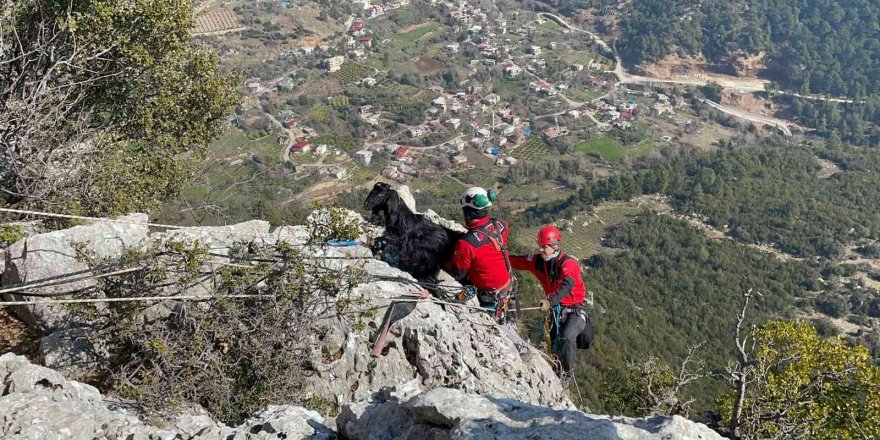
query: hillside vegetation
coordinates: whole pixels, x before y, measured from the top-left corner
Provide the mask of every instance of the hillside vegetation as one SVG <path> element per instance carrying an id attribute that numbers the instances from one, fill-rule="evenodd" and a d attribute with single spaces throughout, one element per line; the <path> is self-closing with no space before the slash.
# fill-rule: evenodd
<path id="1" fill-rule="evenodd" d="M 818 150 L 772 144 L 760 149 L 746 149 L 683 157 L 672 164 L 620 176 L 613 176 L 581 189 L 578 194 L 559 204 L 533 208 L 529 214 L 549 221 L 555 212 L 569 216 L 605 200 L 626 200 L 642 194 L 662 193 L 672 196 L 676 211 L 692 214 L 714 227 L 730 231 L 731 235 L 744 243 L 773 245 L 790 254 L 803 257 L 819 256 L 832 258 L 840 255 L 843 245 L 861 238 L 878 238 L 880 226 L 874 210 L 880 200 L 880 161 L 872 151 L 853 148 Z M 819 177 L 819 157 L 827 158 L 846 171 L 823 178 Z"/>
<path id="2" fill-rule="evenodd" d="M 698 4 L 677 0 L 636 0 L 630 4 L 621 23 L 622 36 L 619 45 L 627 62 L 636 63 L 657 61 L 678 48 L 691 55 L 702 55 L 711 62 L 722 63 L 738 55 L 766 52 L 775 69 L 773 76 L 785 85 L 801 92 L 862 97 L 879 93 L 880 88 L 874 79 L 880 75 L 880 46 L 876 38 L 880 21 L 880 7 L 876 2 L 857 0 L 843 2 L 824 0 L 752 0 L 735 2 L 712 0 Z"/>

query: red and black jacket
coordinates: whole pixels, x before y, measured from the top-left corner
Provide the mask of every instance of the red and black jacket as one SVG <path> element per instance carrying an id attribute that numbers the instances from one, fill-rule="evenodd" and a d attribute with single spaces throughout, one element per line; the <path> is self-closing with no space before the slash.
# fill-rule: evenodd
<path id="1" fill-rule="evenodd" d="M 466 224 L 469 230 L 456 244 L 452 260 L 445 265 L 445 269 L 457 280 L 463 284 L 472 284 L 479 290 L 491 291 L 505 287 L 510 283 L 510 274 L 505 258 L 505 253 L 508 242 L 508 228 L 505 221 L 485 217 Z"/>
<path id="2" fill-rule="evenodd" d="M 559 304 L 565 307 L 576 307 L 581 305 L 586 297 L 586 287 L 581 275 L 581 268 L 576 259 L 560 252 L 556 257 L 545 261 L 540 254 L 531 254 L 523 256 L 510 256 L 510 261 L 512 268 L 520 270 L 526 270 L 534 274 L 540 283 L 548 300 L 554 305 Z"/>

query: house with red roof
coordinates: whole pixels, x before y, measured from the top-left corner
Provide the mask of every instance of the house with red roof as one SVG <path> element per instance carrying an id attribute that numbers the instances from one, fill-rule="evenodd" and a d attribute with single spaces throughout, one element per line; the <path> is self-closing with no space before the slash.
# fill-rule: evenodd
<path id="1" fill-rule="evenodd" d="M 395 160 L 399 160 L 403 158 L 408 156 L 410 152 L 410 147 L 405 145 L 398 148 L 393 152 L 393 156 Z"/>
<path id="2" fill-rule="evenodd" d="M 292 153 L 305 152 L 309 151 L 310 149 L 310 144 L 308 141 L 304 140 L 302 141 L 298 141 L 291 146 L 290 150 Z"/>

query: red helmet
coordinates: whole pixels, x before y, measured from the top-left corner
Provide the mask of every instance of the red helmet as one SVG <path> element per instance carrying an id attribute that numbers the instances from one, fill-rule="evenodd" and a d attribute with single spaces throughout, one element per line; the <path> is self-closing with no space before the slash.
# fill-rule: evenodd
<path id="1" fill-rule="evenodd" d="M 540 229 L 537 235 L 537 242 L 539 246 L 552 245 L 556 245 L 562 241 L 562 237 L 560 231 L 556 227 L 551 225 L 547 225 Z"/>

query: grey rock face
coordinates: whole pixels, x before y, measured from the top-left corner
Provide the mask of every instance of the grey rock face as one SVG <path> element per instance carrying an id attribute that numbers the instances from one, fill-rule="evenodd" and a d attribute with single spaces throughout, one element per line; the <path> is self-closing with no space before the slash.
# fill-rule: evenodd
<path id="1" fill-rule="evenodd" d="M 705 426 L 680 417 L 655 417 L 643 419 L 617 418 L 589 415 L 578 411 L 553 409 L 504 398 L 477 396 L 459 390 L 439 388 L 418 395 L 405 402 L 381 399 L 357 402 L 346 406 L 337 418 L 337 425 L 341 434 L 351 440 L 404 440 L 427 439 L 480 440 L 510 439 L 517 440 L 547 439 L 634 440 L 722 440 L 721 436 Z"/>
<path id="2" fill-rule="evenodd" d="M 336 438 L 335 432 L 323 424 L 324 419 L 315 412 L 292 406 L 272 406 L 256 415 L 238 427 L 232 428 L 216 422 L 204 415 L 183 415 L 168 426 L 159 427 L 146 425 L 134 415 L 122 409 L 109 410 L 99 392 L 91 386 L 66 379 L 56 371 L 30 364 L 24 357 L 7 354 L 0 357 L 0 379 L 2 383 L 0 395 L 0 438 L 7 440 L 87 440 L 100 439 L 121 440 L 125 439 L 256 440 L 331 440 Z"/>
<path id="3" fill-rule="evenodd" d="M 366 330 L 354 331 L 344 321 L 334 317 L 321 318 L 317 323 L 330 329 L 322 342 L 315 341 L 319 352 L 339 354 L 339 358 L 327 364 L 316 358 L 317 372 L 309 380 L 309 390 L 316 395 L 341 405 L 354 400 L 367 398 L 384 387 L 394 386 L 406 381 L 416 380 L 422 389 L 449 387 L 479 394 L 495 394 L 547 406 L 568 407 L 572 405 L 549 364 L 539 354 L 522 359 L 512 343 L 488 313 L 457 305 L 446 305 L 419 299 L 414 295 L 420 289 L 408 274 L 377 260 L 333 260 L 337 268 L 355 264 L 367 271 L 373 278 L 355 288 L 352 294 L 355 298 L 362 296 L 368 300 L 362 307 L 366 310 L 381 308 L 367 321 Z M 385 311 L 394 302 L 394 307 L 386 344 L 381 356 L 374 358 L 370 353 L 377 335 L 385 322 Z"/>
<path id="4" fill-rule="evenodd" d="M 83 258 L 99 261 L 118 259 L 127 248 L 141 249 L 148 238 L 148 226 L 131 223 L 147 223 L 146 214 L 133 214 L 118 218 L 126 222 L 103 221 L 68 229 L 33 235 L 9 247 L 6 251 L 5 269 L 2 276 L 2 281 L 5 286 L 50 279 L 62 275 L 86 271 L 90 268 Z M 64 308 L 43 306 L 24 306 L 16 308 L 16 313 L 31 325 L 35 325 L 47 330 L 59 329 L 71 326 L 72 317 Z M 96 281 L 88 279 L 76 282 L 62 285 L 31 288 L 27 291 L 48 294 L 93 287 Z M 3 295 L 8 299 L 22 300 L 27 298 L 14 295 Z"/>
<path id="5" fill-rule="evenodd" d="M 79 327 L 64 330 L 60 330 L 42 338 L 39 347 L 39 356 L 45 366 L 59 371 L 68 376 L 75 377 L 87 373 L 97 367 L 99 361 L 107 356 L 106 349 L 89 328 Z M 99 347 L 94 347 L 97 342 Z"/>

